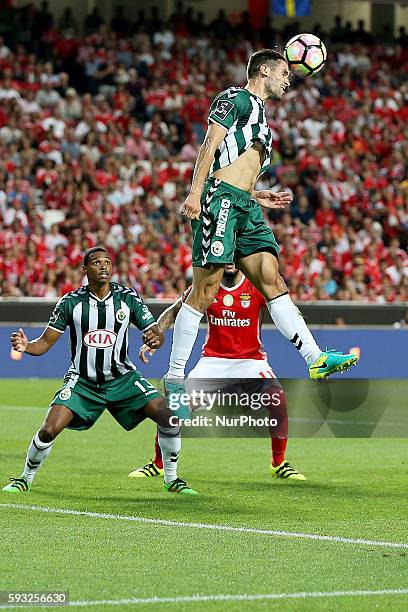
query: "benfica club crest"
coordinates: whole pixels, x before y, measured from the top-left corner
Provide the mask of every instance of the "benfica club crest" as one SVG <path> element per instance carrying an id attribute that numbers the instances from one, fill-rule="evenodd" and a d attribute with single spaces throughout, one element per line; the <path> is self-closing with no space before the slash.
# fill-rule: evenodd
<path id="1" fill-rule="evenodd" d="M 241 303 L 242 307 L 246 308 L 250 306 L 251 295 L 248 293 L 242 293 L 240 296 Z"/>

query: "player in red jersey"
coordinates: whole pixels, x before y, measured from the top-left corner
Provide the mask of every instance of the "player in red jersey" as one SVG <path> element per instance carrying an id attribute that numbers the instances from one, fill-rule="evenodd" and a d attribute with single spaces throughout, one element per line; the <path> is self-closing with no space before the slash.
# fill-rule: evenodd
<path id="1" fill-rule="evenodd" d="M 263 349 L 260 334 L 264 313 L 266 309 L 266 300 L 245 276 L 231 263 L 225 266 L 223 278 L 215 300 L 207 310 L 208 329 L 200 360 L 190 373 L 187 379 L 276 378 L 267 360 L 267 356 Z M 287 442 L 287 414 L 285 397 L 281 389 L 280 416 L 281 428 L 280 437 L 271 437 L 272 456 L 270 469 L 273 477 L 295 480 L 305 480 L 304 476 L 295 470 L 285 459 L 285 453 Z M 139 478 L 160 476 L 163 468 L 160 449 L 156 435 L 155 456 L 149 463 L 131 472 L 128 476 Z M 161 314 L 157 322 L 158 327 L 162 332 L 171 327 L 183 302 L 191 291 L 190 287 L 178 301 Z M 147 352 L 152 356 L 156 350 L 144 345 L 140 348 L 139 355 L 144 364 L 148 362 Z"/>

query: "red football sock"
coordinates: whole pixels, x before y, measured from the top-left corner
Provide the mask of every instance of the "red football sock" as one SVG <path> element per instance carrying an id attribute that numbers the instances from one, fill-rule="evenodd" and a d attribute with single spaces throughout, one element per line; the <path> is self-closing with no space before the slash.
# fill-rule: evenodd
<path id="1" fill-rule="evenodd" d="M 284 461 L 287 442 L 287 438 L 271 438 L 272 454 L 272 465 L 275 467 L 279 465 Z"/>
<path id="2" fill-rule="evenodd" d="M 272 465 L 275 467 L 283 462 L 285 458 L 285 453 L 287 444 L 288 426 L 288 419 L 286 398 L 283 389 L 279 388 L 275 389 L 275 393 L 279 393 L 280 400 L 277 406 L 275 401 L 268 409 L 269 416 L 277 420 L 277 428 L 270 427 L 269 431 L 271 439 L 272 459 Z"/>
<path id="3" fill-rule="evenodd" d="M 158 441 L 158 435 L 156 432 L 155 441 L 155 450 L 154 463 L 158 469 L 163 469 L 163 461 L 160 447 Z"/>

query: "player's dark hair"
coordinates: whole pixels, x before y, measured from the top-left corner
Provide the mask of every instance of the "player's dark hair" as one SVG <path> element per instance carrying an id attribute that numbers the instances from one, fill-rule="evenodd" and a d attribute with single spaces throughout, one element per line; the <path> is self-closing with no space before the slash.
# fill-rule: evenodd
<path id="1" fill-rule="evenodd" d="M 278 48 L 274 49 L 263 49 L 259 50 L 252 54 L 248 61 L 247 68 L 247 76 L 248 80 L 254 78 L 258 75 L 259 71 L 261 65 L 271 63 L 277 62 L 281 60 L 286 61 L 285 57 L 283 55 Z"/>
<path id="2" fill-rule="evenodd" d="M 107 249 L 105 247 L 97 245 L 86 250 L 84 256 L 83 265 L 86 266 L 88 265 L 90 256 L 94 253 L 99 252 L 103 252 L 107 254 L 109 256 Z"/>

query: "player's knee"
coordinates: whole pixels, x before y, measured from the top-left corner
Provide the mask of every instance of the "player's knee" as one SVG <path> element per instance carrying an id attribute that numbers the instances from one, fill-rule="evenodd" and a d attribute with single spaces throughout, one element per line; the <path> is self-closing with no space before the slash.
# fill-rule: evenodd
<path id="1" fill-rule="evenodd" d="M 286 396 L 283 389 L 279 388 L 275 390 L 274 394 L 274 399 L 275 399 L 274 403 L 277 408 L 282 411 L 286 411 L 287 409 L 287 403 Z"/>
<path id="2" fill-rule="evenodd" d="M 208 308 L 213 302 L 218 292 L 219 288 L 219 283 L 212 283 L 214 284 L 206 285 L 204 288 L 203 295 L 202 293 L 202 298 L 206 304 L 206 308 Z"/>
<path id="3" fill-rule="evenodd" d="M 50 423 L 44 423 L 42 427 L 39 432 L 39 438 L 41 442 L 47 443 L 53 441 L 58 434 L 60 433 L 60 429 L 54 424 Z"/>
<path id="4" fill-rule="evenodd" d="M 219 284 L 207 284 L 194 291 L 190 294 L 191 298 L 186 301 L 190 304 L 195 308 L 201 312 L 205 312 L 213 302 L 215 298 L 219 288 Z"/>
<path id="5" fill-rule="evenodd" d="M 277 387 L 269 389 L 270 397 L 270 402 L 267 407 L 268 417 L 276 422 L 272 431 L 273 436 L 278 437 L 287 437 L 288 431 L 288 420 L 286 396 L 282 388 Z"/>
<path id="6" fill-rule="evenodd" d="M 272 383 L 268 387 L 263 389 L 264 392 L 269 394 L 270 398 L 270 402 L 266 406 L 267 410 L 276 411 L 282 410 L 286 410 L 287 406 L 286 397 L 284 391 L 280 385 Z"/>
<path id="7" fill-rule="evenodd" d="M 167 400 L 163 397 L 159 398 L 156 398 L 147 403 L 144 408 L 145 415 L 156 423 L 162 428 L 166 428 L 174 426 L 176 424 L 171 422 L 171 417 L 174 417 L 174 413 L 170 409 L 168 405 Z"/>

